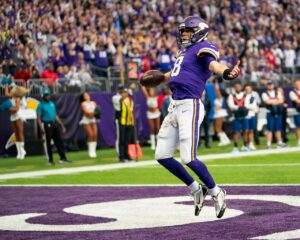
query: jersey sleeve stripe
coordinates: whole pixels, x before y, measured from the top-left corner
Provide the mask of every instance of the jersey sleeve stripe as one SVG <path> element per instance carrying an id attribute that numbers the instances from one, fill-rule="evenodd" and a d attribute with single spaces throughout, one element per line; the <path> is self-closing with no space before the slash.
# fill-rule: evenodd
<path id="1" fill-rule="evenodd" d="M 200 55 L 204 53 L 208 53 L 211 54 L 217 61 L 219 58 L 219 53 L 216 51 L 212 49 L 208 48 L 203 48 L 201 49 L 200 49 L 197 55 L 198 57 L 202 56 Z"/>

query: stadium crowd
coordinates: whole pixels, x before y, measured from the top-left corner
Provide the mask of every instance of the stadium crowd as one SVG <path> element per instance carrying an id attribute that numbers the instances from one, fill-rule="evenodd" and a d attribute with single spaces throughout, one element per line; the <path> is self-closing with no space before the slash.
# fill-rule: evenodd
<path id="1" fill-rule="evenodd" d="M 93 75 L 99 75 L 104 74 L 94 69 L 120 65 L 120 52 L 124 58 L 139 62 L 142 72 L 151 69 L 159 69 L 164 72 L 170 70 L 174 61 L 176 53 L 176 38 L 177 24 L 190 15 L 199 14 L 208 24 L 211 28 L 209 40 L 215 43 L 220 49 L 220 61 L 230 66 L 234 65 L 237 61 L 236 56 L 242 59 L 242 75 L 250 75 L 250 80 L 255 83 L 261 78 L 284 81 L 282 73 L 300 73 L 299 28 L 299 13 L 300 5 L 299 1 L 285 0 L 271 1 L 239 0 L 231 1 L 227 0 L 217 1 L 182 1 L 174 0 L 150 1 L 138 0 L 124 1 L 68 0 L 14 1 L 14 5 L 8 1 L 1 1 L 0 27 L 1 39 L 0 45 L 1 49 L 0 58 L 2 74 L 10 75 L 17 79 L 24 79 L 37 78 L 59 80 L 61 84 L 65 84 L 79 86 L 83 84 L 94 84 Z M 98 90 L 96 85 L 92 90 Z"/>

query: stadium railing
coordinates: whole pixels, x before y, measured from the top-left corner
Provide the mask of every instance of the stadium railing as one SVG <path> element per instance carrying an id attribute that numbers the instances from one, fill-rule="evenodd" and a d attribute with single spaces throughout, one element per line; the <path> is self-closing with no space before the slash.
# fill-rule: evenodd
<path id="1" fill-rule="evenodd" d="M 59 79 L 55 81 L 51 79 L 30 79 L 26 81 L 22 79 L 15 79 L 12 84 L 15 85 L 23 86 L 29 89 L 29 95 L 40 95 L 43 89 L 46 88 L 50 89 L 54 94 L 65 93 L 69 92 L 74 93 L 79 93 L 85 90 L 92 92 L 112 92 L 116 91 L 119 83 L 128 83 L 131 81 L 125 79 L 121 82 L 121 72 L 119 67 L 109 67 L 109 68 L 102 71 L 102 72 L 107 74 L 107 76 L 99 76 L 94 73 L 92 77 L 95 83 L 88 84 L 84 84 L 81 86 L 69 86 L 64 79 Z M 295 80 L 300 79 L 300 74 L 282 74 L 272 77 L 257 76 L 254 80 L 249 73 L 239 78 L 239 79 L 242 84 L 250 83 L 254 88 L 260 88 L 265 87 L 266 82 L 269 80 L 273 80 L 276 86 L 292 87 Z M 236 81 L 224 81 L 223 83 L 225 88 L 233 88 Z M 4 96 L 4 86 L 0 86 L 0 96 Z M 214 78 L 213 76 L 209 81 L 213 80 Z"/>
<path id="2" fill-rule="evenodd" d="M 29 79 L 27 82 L 27 87 L 29 90 L 29 94 L 32 95 L 39 95 L 42 93 L 43 89 L 47 88 L 52 91 L 51 92 L 55 94 L 59 93 L 59 89 L 60 85 L 57 81 L 59 80 L 47 79 Z"/>

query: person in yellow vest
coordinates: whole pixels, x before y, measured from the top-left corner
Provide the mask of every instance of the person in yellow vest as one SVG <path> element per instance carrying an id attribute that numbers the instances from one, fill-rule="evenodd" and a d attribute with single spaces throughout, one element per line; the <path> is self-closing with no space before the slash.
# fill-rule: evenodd
<path id="1" fill-rule="evenodd" d="M 130 158 L 128 154 L 128 146 L 130 139 L 130 132 L 132 127 L 134 123 L 133 121 L 132 106 L 133 102 L 129 95 L 128 90 L 129 89 L 125 88 L 122 93 L 122 96 L 120 100 L 120 108 L 119 129 L 119 161 L 121 162 L 125 162 L 126 160 L 130 160 Z"/>

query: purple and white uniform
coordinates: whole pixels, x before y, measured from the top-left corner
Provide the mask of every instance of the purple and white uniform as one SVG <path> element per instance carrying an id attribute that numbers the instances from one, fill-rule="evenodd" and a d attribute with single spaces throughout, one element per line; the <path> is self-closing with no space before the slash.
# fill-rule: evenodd
<path id="1" fill-rule="evenodd" d="M 178 56 L 174 64 L 169 81 L 169 86 L 172 91 L 172 99 L 169 108 L 169 112 L 162 125 L 158 137 L 158 141 L 155 156 L 156 159 L 163 159 L 172 157 L 178 143 L 180 143 L 180 156 L 182 161 L 186 164 L 190 162 L 196 158 L 196 153 L 199 137 L 199 128 L 205 113 L 204 107 L 200 99 L 205 88 L 205 84 L 211 75 L 209 68 L 210 61 L 217 61 L 219 57 L 219 53 L 216 46 L 206 41 L 201 41 L 179 51 Z"/>

